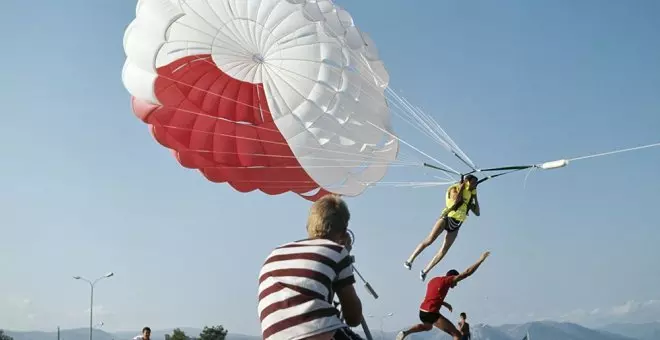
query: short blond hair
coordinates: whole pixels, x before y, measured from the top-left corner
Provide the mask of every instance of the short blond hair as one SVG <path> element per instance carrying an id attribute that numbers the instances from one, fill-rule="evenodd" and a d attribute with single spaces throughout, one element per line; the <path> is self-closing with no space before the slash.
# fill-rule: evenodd
<path id="1" fill-rule="evenodd" d="M 347 230 L 350 217 L 350 213 L 346 203 L 337 195 L 333 194 L 329 194 L 322 197 L 313 204 L 308 215 L 307 227 L 308 237 L 313 238 L 329 238 L 332 234 L 339 235 Z"/>

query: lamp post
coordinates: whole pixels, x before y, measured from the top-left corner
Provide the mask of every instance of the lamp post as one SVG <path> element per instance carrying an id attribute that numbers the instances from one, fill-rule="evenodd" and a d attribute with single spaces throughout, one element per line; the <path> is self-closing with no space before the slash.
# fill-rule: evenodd
<path id="1" fill-rule="evenodd" d="M 95 284 L 101 280 L 105 278 L 109 278 L 115 275 L 113 272 L 110 272 L 92 281 L 80 276 L 74 276 L 73 278 L 77 280 L 81 280 L 87 282 L 90 286 L 90 311 L 89 332 L 89 340 L 92 340 L 93 334 L 93 308 L 94 288 Z"/>
<path id="2" fill-rule="evenodd" d="M 395 314 L 392 312 L 385 315 L 381 316 L 380 317 L 380 324 L 381 338 L 385 339 L 384 338 L 384 333 L 383 326 L 384 320 L 385 318 L 393 316 Z M 370 314 L 368 317 L 373 318 L 375 318 L 375 316 Z"/>

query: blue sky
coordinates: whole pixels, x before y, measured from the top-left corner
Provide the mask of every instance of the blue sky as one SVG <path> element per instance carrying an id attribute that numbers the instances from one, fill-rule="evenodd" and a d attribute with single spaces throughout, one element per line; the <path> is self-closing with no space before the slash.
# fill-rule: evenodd
<path id="1" fill-rule="evenodd" d="M 86 326 L 89 289 L 71 275 L 95 277 L 113 270 L 117 275 L 96 286 L 97 319 L 111 330 L 223 324 L 232 332 L 259 334 L 256 306 L 257 272 L 272 246 L 302 237 L 309 203 L 293 195 L 273 197 L 257 193 L 239 194 L 225 185 L 211 184 L 196 172 L 180 168 L 169 152 L 154 142 L 145 125 L 133 116 L 121 79 L 123 30 L 136 14 L 134 1 L 10 0 L 3 5 L 0 35 L 5 47 L 0 55 L 3 67 L 0 97 L 3 107 L 0 117 L 0 269 L 0 327 L 17 330 Z M 393 88 L 433 116 L 480 167 L 553 160 L 660 141 L 660 61 L 658 1 L 592 1 L 389 1 L 353 1 L 339 1 L 376 42 L 390 74 Z M 655 216 L 659 187 L 660 149 L 648 150 L 577 162 L 562 170 L 532 174 L 524 188 L 522 173 L 487 182 L 480 190 L 482 217 L 469 219 L 450 253 L 434 272 L 469 266 L 486 248 L 494 253 L 475 276 L 450 293 L 447 300 L 459 311 L 466 311 L 473 322 L 501 323 L 549 318 L 588 322 L 589 311 L 616 319 L 627 313 L 614 306 L 656 306 L 647 318 L 660 320 L 658 305 L 660 234 Z M 411 250 L 426 235 L 442 207 L 444 187 L 419 189 L 382 187 L 348 200 L 353 215 L 351 225 L 358 238 L 354 252 L 361 271 L 382 297 L 375 301 L 359 288 L 367 314 L 395 313 L 384 329 L 397 329 L 417 320 L 417 308 L 425 288 L 416 275 L 440 244 L 426 250 L 410 273 L 401 266 Z M 403 138 L 458 167 L 449 155 L 429 140 L 402 128 Z"/>

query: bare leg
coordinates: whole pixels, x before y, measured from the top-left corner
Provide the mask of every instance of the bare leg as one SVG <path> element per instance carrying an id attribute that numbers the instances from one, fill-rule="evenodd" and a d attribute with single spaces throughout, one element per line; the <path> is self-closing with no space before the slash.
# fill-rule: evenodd
<path id="1" fill-rule="evenodd" d="M 413 326 L 406 330 L 404 330 L 398 334 L 397 339 L 397 340 L 401 340 L 408 336 L 410 334 L 421 332 L 423 332 L 431 330 L 433 326 L 432 324 L 427 324 L 421 323 Z"/>
<path id="2" fill-rule="evenodd" d="M 406 262 L 411 265 L 415 259 L 422 251 L 433 243 L 442 232 L 445 226 L 445 219 L 441 217 L 441 218 L 437 220 L 431 231 L 427 237 L 419 244 L 410 256 Z"/>
<path id="3" fill-rule="evenodd" d="M 441 314 L 440 317 L 434 324 L 435 326 L 453 337 L 453 340 L 460 340 L 461 336 L 461 334 L 459 330 L 454 326 L 455 325 L 443 316 Z"/>
<path id="4" fill-rule="evenodd" d="M 444 241 L 442 246 L 439 252 L 432 258 L 431 262 L 427 265 L 423 271 L 424 273 L 428 273 L 433 267 L 439 263 L 446 254 L 453 244 L 458 234 L 459 230 L 454 230 L 456 231 L 446 233 Z"/>

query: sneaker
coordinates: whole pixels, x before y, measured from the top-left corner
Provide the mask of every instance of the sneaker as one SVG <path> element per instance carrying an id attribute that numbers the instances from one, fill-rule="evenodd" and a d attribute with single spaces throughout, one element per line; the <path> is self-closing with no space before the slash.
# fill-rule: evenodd
<path id="1" fill-rule="evenodd" d="M 396 340 L 403 340 L 405 337 L 405 333 L 402 331 L 400 331 L 397 335 Z"/>
<path id="2" fill-rule="evenodd" d="M 421 271 L 420 272 L 420 279 L 423 283 L 424 282 L 426 277 L 427 273 L 426 274 L 423 270 Z"/>
<path id="3" fill-rule="evenodd" d="M 413 265 L 409 262 L 407 261 L 405 262 L 404 263 L 404 267 L 408 269 L 409 270 L 411 270 L 411 265 Z"/>

